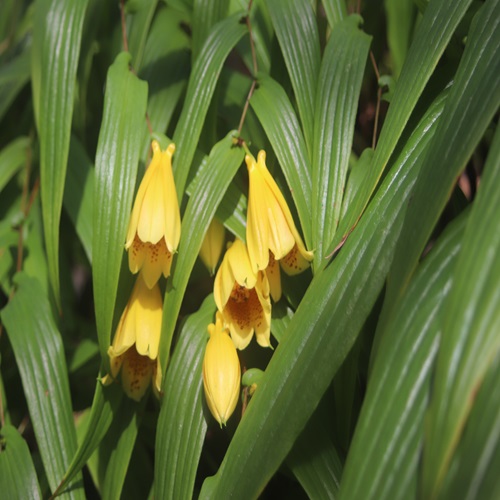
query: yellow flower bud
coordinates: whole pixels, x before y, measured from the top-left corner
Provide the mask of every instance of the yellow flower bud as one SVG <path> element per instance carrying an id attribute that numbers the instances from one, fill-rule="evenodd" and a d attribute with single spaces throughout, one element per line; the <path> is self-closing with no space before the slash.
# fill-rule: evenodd
<path id="1" fill-rule="evenodd" d="M 215 324 L 208 325 L 210 337 L 206 347 L 203 365 L 203 381 L 206 400 L 211 413 L 221 426 L 225 424 L 234 411 L 240 392 L 240 382 L 241 376 L 239 359 L 234 344 L 227 331 L 223 326 L 223 319 L 221 314 L 217 311 Z"/>
<path id="2" fill-rule="evenodd" d="M 175 145 L 171 143 L 165 151 L 161 151 L 158 141 L 152 141 L 153 157 L 139 187 L 134 204 L 129 225 L 125 247 L 128 251 L 130 271 L 135 274 L 141 270 L 147 286 L 151 289 L 159 279 L 162 272 L 165 277 L 169 277 L 173 254 L 177 249 L 179 243 L 181 224 L 179 207 L 171 163 L 172 156 L 175 150 Z"/>
<path id="3" fill-rule="evenodd" d="M 225 229 L 223 224 L 218 219 L 214 218 L 211 223 L 204 238 L 199 254 L 202 261 L 212 275 L 213 275 L 223 249 L 225 237 Z"/>

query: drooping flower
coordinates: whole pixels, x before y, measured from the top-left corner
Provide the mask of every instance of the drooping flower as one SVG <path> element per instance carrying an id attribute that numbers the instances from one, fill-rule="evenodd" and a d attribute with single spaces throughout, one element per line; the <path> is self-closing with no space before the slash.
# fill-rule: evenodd
<path id="1" fill-rule="evenodd" d="M 270 332 L 271 308 L 269 283 L 266 274 L 262 271 L 254 272 L 251 266 L 246 246 L 241 240 L 237 239 L 227 250 L 217 273 L 214 284 L 214 298 L 218 309 L 221 313 L 225 323 L 229 329 L 235 346 L 239 349 L 244 349 L 250 342 L 255 330 L 257 342 L 264 347 L 270 347 Z"/>
<path id="2" fill-rule="evenodd" d="M 273 300 L 279 300 L 281 293 L 281 285 L 277 260 L 285 272 L 291 275 L 297 274 L 305 270 L 313 259 L 313 252 L 307 250 L 295 225 L 289 208 L 278 186 L 265 165 L 266 151 L 260 150 L 257 162 L 251 154 L 245 157 L 249 175 L 249 189 L 246 238 L 251 265 L 255 273 L 260 270 L 267 270 L 272 292 Z"/>
<path id="3" fill-rule="evenodd" d="M 170 144 L 166 150 L 162 152 L 158 141 L 152 141 L 153 158 L 140 184 L 134 204 L 128 229 L 125 247 L 129 255 L 129 269 L 134 274 L 141 270 L 148 288 L 152 288 L 158 280 L 162 272 L 165 277 L 169 277 L 172 260 L 172 255 L 176 250 L 179 242 L 181 225 L 179 208 L 172 170 L 171 161 L 175 148 L 174 143 Z"/>
<path id="4" fill-rule="evenodd" d="M 229 336 L 229 332 L 223 326 L 223 319 L 221 314 L 217 311 L 215 324 L 209 324 L 208 329 L 210 336 L 207 344 L 203 364 L 203 381 L 206 400 L 211 413 L 221 426 L 225 424 L 235 409 L 240 391 L 240 382 L 241 376 L 239 359 L 233 342 Z"/>
<path id="5" fill-rule="evenodd" d="M 223 249 L 225 236 L 225 229 L 223 224 L 217 219 L 213 218 L 203 240 L 199 255 L 204 264 L 212 275 L 213 275 Z"/>
<path id="6" fill-rule="evenodd" d="M 130 298 L 120 319 L 112 344 L 108 349 L 111 371 L 110 375 L 111 379 L 115 379 L 120 375 L 123 388 L 126 394 L 131 398 L 138 401 L 143 397 L 148 387 L 152 382 L 155 392 L 160 393 L 162 375 L 161 368 L 159 364 L 158 353 L 161 329 L 163 304 L 159 287 L 156 283 L 151 290 L 147 285 L 140 274 L 137 279 Z M 105 379 L 103 383 L 109 383 L 110 379 Z"/>

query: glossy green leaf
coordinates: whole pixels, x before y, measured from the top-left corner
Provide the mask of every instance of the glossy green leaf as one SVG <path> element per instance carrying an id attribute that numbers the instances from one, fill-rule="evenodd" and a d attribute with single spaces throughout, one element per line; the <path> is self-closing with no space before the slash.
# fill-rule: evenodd
<path id="1" fill-rule="evenodd" d="M 306 244 L 309 248 L 311 244 L 311 232 L 310 228 L 311 214 L 311 169 L 305 141 L 295 112 L 284 90 L 278 83 L 268 76 L 259 75 L 259 85 L 252 97 L 251 104 L 259 119 L 270 141 L 285 176 L 294 200 L 304 234 Z"/>
<path id="2" fill-rule="evenodd" d="M 92 249 L 94 206 L 93 207 L 94 197 L 95 170 L 85 150 L 79 141 L 74 137 L 71 138 L 65 189 L 63 203 L 65 209 L 70 217 L 90 263 L 92 261 Z"/>
<path id="3" fill-rule="evenodd" d="M 207 326 L 214 321 L 215 305 L 213 296 L 209 295 L 204 301 L 198 312 L 189 316 L 180 333 L 177 345 L 165 378 L 164 394 L 157 427 L 154 494 L 156 498 L 192 498 L 195 478 L 207 427 L 203 410 L 202 367 L 207 337 Z"/>
<path id="4" fill-rule="evenodd" d="M 0 193 L 13 176 L 22 168 L 26 165 L 28 152 L 30 145 L 30 140 L 26 137 L 18 137 L 1 150 L 0 155 Z"/>
<path id="5" fill-rule="evenodd" d="M 24 50 L 21 54 L 11 61 L 0 68 L 0 120 L 3 118 L 6 112 L 24 86 L 28 83 L 30 76 L 31 53 L 30 50 Z"/>
<path id="6" fill-rule="evenodd" d="M 500 478 L 498 472 L 500 465 L 500 385 L 498 381 L 500 377 L 500 355 L 496 359 L 488 371 L 476 397 L 463 437 L 454 455 L 454 459 L 450 467 L 442 497 L 448 500 L 459 498 L 466 500 L 483 499 L 489 499 L 494 500 L 500 496 Z"/>
<path id="7" fill-rule="evenodd" d="M 297 0 L 292 2 L 288 0 L 274 0 L 266 2 L 290 77 L 300 116 L 305 140 L 311 158 L 313 138 L 315 103 L 318 77 L 320 69 L 320 49 L 318 28 L 312 4 L 309 0 Z"/>
<path id="8" fill-rule="evenodd" d="M 194 0 L 193 4 L 192 49 L 192 60 L 195 61 L 199 54 L 201 49 L 213 26 L 224 18 L 227 13 L 229 5 L 229 0 Z"/>
<path id="9" fill-rule="evenodd" d="M 227 136 L 214 146 L 206 162 L 199 173 L 199 177 L 194 190 L 189 200 L 182 222 L 181 236 L 177 257 L 173 265 L 172 276 L 168 283 L 163 312 L 162 334 L 160 344 L 160 358 L 162 366 L 167 366 L 174 329 L 189 278 L 199 252 L 204 236 L 231 181 L 242 163 L 244 153 L 242 149 L 234 145 L 233 137 L 235 133 L 231 131 Z"/>
<path id="10" fill-rule="evenodd" d="M 449 197 L 457 178 L 480 140 L 500 104 L 500 40 L 498 22 L 500 15 L 500 1 L 492 0 L 485 3 L 473 22 L 464 54 L 457 72 L 443 116 L 415 190 L 414 200 L 406 216 L 405 227 L 400 239 L 391 272 L 392 278 L 388 291 L 392 300 L 404 288 Z"/>
<path id="11" fill-rule="evenodd" d="M 117 416 L 123 394 L 122 390 L 116 385 L 109 387 L 103 387 L 101 381 L 98 380 L 91 409 L 89 414 L 85 432 L 68 468 L 64 475 L 63 479 L 56 490 L 63 492 L 66 486 L 85 465 L 99 445 L 103 439 L 112 423 L 113 416 Z"/>
<path id="12" fill-rule="evenodd" d="M 407 204 L 433 130 L 432 126 L 442 109 L 442 102 L 438 102 L 428 115 L 393 167 L 370 204 L 365 215 L 334 261 L 313 279 L 291 321 L 286 334 L 276 349 L 263 378 L 238 427 L 216 476 L 205 480 L 200 498 L 221 498 L 229 492 L 235 496 L 256 497 L 284 459 L 353 345 L 383 286 L 392 259 L 394 248 L 400 232 Z M 237 472 L 245 470 L 244 476 Z"/>
<path id="13" fill-rule="evenodd" d="M 454 287 L 446 304 L 443 332 L 434 380 L 432 400 L 427 417 L 426 436 L 423 459 L 422 492 L 428 498 L 436 498 L 474 402 L 475 396 L 488 368 L 500 351 L 500 290 L 498 283 L 500 272 L 500 221 L 498 214 L 500 203 L 500 129 L 497 129 L 487 161 L 479 190 L 473 205 L 471 216 L 464 238 L 462 250 L 454 272 Z M 497 25 L 500 18 L 500 8 L 494 20 Z M 482 24 L 481 30 L 487 31 Z"/>
<path id="14" fill-rule="evenodd" d="M 132 58 L 131 63 L 135 71 L 139 72 L 141 68 L 145 50 L 146 42 L 155 10 L 159 0 L 134 0 L 134 12 L 128 17 L 131 21 L 128 25 L 128 49 Z"/>
<path id="15" fill-rule="evenodd" d="M 173 138 L 177 148 L 174 156 L 173 165 L 176 186 L 179 199 L 182 199 L 190 168 L 208 109 L 224 62 L 228 55 L 247 30 L 246 25 L 241 23 L 242 13 L 237 13 L 221 21 L 214 26 L 205 42 L 192 70 L 182 111 Z"/>
<path id="16" fill-rule="evenodd" d="M 373 162 L 363 184 L 352 201 L 350 208 L 341 222 L 334 241 L 326 255 L 331 252 L 356 223 L 368 202 L 386 166 L 427 82 L 433 73 L 438 62 L 458 24 L 464 15 L 472 0 L 437 0 L 430 3 L 419 25 L 408 53 L 393 95 L 385 121 L 381 131 Z"/>
<path id="17" fill-rule="evenodd" d="M 315 255 L 314 265 L 316 269 L 323 267 L 326 262 L 324 252 L 331 242 L 338 226 L 342 205 L 357 113 L 359 97 L 371 38 L 360 30 L 357 25 L 360 21 L 359 17 L 352 16 L 334 26 L 322 60 L 318 83 L 318 92 L 316 98 L 312 170 L 312 245 Z"/>
<path id="18" fill-rule="evenodd" d="M 337 23 L 341 21 L 347 16 L 346 1 L 344 0 L 321 0 L 330 26 L 332 29 Z"/>
<path id="19" fill-rule="evenodd" d="M 143 398 L 139 404 L 125 396 L 122 400 L 121 405 L 109 430 L 107 435 L 101 444 L 100 465 L 104 468 L 105 476 L 101 492 L 103 499 L 114 499 L 119 500 L 122 496 L 122 490 L 129 465 L 132 453 L 136 440 L 139 427 L 147 398 Z"/>
<path id="20" fill-rule="evenodd" d="M 94 215 L 92 257 L 93 255 L 93 285 L 95 310 L 98 336 L 101 354 L 105 364 L 109 361 L 106 352 L 110 344 L 111 330 L 121 264 L 134 191 L 139 157 L 141 136 L 144 129 L 147 93 L 147 85 L 136 77 L 129 69 L 130 54 L 120 53 L 108 72 L 103 117 L 96 154 L 96 164 L 94 190 Z"/>
<path id="21" fill-rule="evenodd" d="M 35 470 L 27 443 L 19 433 L 16 428 L 10 425 L 5 425 L 0 430 L 0 483 L 2 486 L 2 497 L 15 499 L 28 498 L 37 500 L 42 498 Z"/>
<path id="22" fill-rule="evenodd" d="M 462 217 L 441 238 L 420 267 L 408 290 L 386 327 L 377 334 L 381 336 L 363 405 L 345 466 L 340 498 L 361 498 L 368 499 L 391 498 L 417 498 L 418 465 L 423 444 L 424 418 L 429 399 L 432 372 L 439 344 L 443 314 L 443 304 L 453 284 L 452 271 L 457 262 L 467 218 Z"/>
<path id="23" fill-rule="evenodd" d="M 36 5 L 33 45 L 38 48 L 32 52 L 32 66 L 35 80 L 34 89 L 35 109 L 38 113 L 38 131 L 40 138 L 40 169 L 42 206 L 45 241 L 47 252 L 50 279 L 56 300 L 60 307 L 59 274 L 59 227 L 66 173 L 70 139 L 71 124 L 75 94 L 75 83 L 81 40 L 83 22 L 88 0 L 70 0 L 63 2 L 56 0 L 40 0 Z"/>
<path id="24" fill-rule="evenodd" d="M 247 197 L 236 187 L 234 183 L 231 183 L 228 188 L 216 212 L 218 218 L 222 221 L 226 228 L 230 230 L 235 235 L 244 241 L 246 238 L 246 223 L 247 201 Z"/>
<path id="25" fill-rule="evenodd" d="M 16 278 L 18 287 L 12 299 L 2 311 L 1 316 L 9 337 L 20 373 L 33 427 L 50 488 L 55 490 L 67 467 L 77 447 L 66 363 L 61 337 L 56 327 L 51 311 L 49 302 L 37 280 L 20 273 Z M 80 477 L 71 483 L 68 496 L 72 498 L 84 498 Z"/>

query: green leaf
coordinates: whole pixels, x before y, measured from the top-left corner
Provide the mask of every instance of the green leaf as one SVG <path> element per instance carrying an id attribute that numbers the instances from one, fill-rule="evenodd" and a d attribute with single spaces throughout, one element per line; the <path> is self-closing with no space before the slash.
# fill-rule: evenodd
<path id="1" fill-rule="evenodd" d="M 254 93 L 250 102 L 266 133 L 277 157 L 291 191 L 299 217 L 304 235 L 306 246 L 311 247 L 311 168 L 304 138 L 294 110 L 283 88 L 269 76 L 259 75 L 258 88 Z"/>
<path id="2" fill-rule="evenodd" d="M 19 433 L 16 428 L 10 425 L 5 425 L 0 430 L 0 483 L 2 486 L 2 495 L 6 498 L 19 499 L 23 498 L 40 499 L 42 498 L 35 470 L 27 443 Z"/>
<path id="3" fill-rule="evenodd" d="M 92 250 L 93 228 L 94 208 L 93 204 L 95 175 L 95 170 L 85 150 L 79 141 L 73 136 L 70 143 L 70 148 L 68 162 L 68 169 L 63 201 L 64 207 L 71 219 L 90 263 L 92 262 Z"/>
<path id="4" fill-rule="evenodd" d="M 173 140 L 176 145 L 176 153 L 174 157 L 173 166 L 177 192 L 180 201 L 182 199 L 190 168 L 208 109 L 211 100 L 224 62 L 228 55 L 247 30 L 246 25 L 241 23 L 242 13 L 236 13 L 215 25 L 209 35 L 192 70 L 187 90 L 187 94 L 177 126 L 175 130 Z"/>
<path id="5" fill-rule="evenodd" d="M 441 0 L 431 2 L 425 12 L 420 22 L 412 44 L 409 50 L 393 95 L 385 121 L 380 135 L 373 162 L 363 184 L 355 196 L 348 211 L 339 226 L 335 239 L 326 254 L 330 253 L 357 222 L 369 200 L 385 168 L 426 84 L 433 73 L 438 62 L 458 24 L 464 15 L 472 0 Z"/>
<path id="6" fill-rule="evenodd" d="M 309 0 L 297 0 L 292 2 L 288 0 L 268 0 L 266 4 L 268 8 L 279 44 L 289 73 L 301 120 L 306 144 L 311 157 L 313 141 L 314 118 L 316 91 L 321 59 L 318 28 L 312 4 Z"/>
<path id="7" fill-rule="evenodd" d="M 30 141 L 28 137 L 19 137 L 4 147 L 0 153 L 0 193 L 10 180 L 20 169 L 26 165 L 27 161 L 28 153 L 30 146 Z"/>
<path id="8" fill-rule="evenodd" d="M 498 472 L 500 465 L 500 385 L 498 381 L 500 377 L 500 355 L 496 359 L 488 371 L 476 397 L 463 437 L 455 453 L 453 461 L 446 479 L 446 486 L 441 497 L 449 500 L 462 498 L 467 500 L 482 499 L 497 499 L 500 494 L 500 482 Z"/>
<path id="9" fill-rule="evenodd" d="M 398 245 L 391 271 L 392 278 L 388 290 L 388 307 L 405 286 L 415 267 L 428 239 L 446 204 L 457 178 L 480 140 L 500 104 L 500 40 L 497 21 L 500 17 L 500 2 L 493 0 L 484 4 L 473 23 L 466 48 L 455 77 L 441 122 L 438 128 L 415 190 L 414 198 L 406 217 L 405 226 Z"/>
<path id="10" fill-rule="evenodd" d="M 371 38 L 357 28 L 361 18 L 357 16 L 346 19 L 334 26 L 323 57 L 319 77 L 315 111 L 312 171 L 312 229 L 313 233 L 312 244 L 315 254 L 314 264 L 316 269 L 321 268 L 326 264 L 324 252 L 331 242 L 336 231 L 340 217 L 352 144 L 360 91 L 367 59 Z"/>
<path id="11" fill-rule="evenodd" d="M 202 378 L 202 367 L 207 337 L 207 325 L 213 322 L 215 307 L 213 296 L 209 295 L 204 301 L 198 312 L 190 315 L 180 333 L 179 340 L 166 375 L 165 390 L 158 422 L 156 438 L 155 474 L 154 494 L 155 498 L 192 498 L 195 478 L 207 427 L 203 411 Z"/>
<path id="12" fill-rule="evenodd" d="M 24 86 L 28 83 L 30 76 L 31 53 L 29 49 L 27 49 L 14 59 L 0 68 L 0 120 L 3 118 L 6 112 Z"/>
<path id="13" fill-rule="evenodd" d="M 497 213 L 500 202 L 500 129 L 497 128 L 466 231 L 460 256 L 454 271 L 454 285 L 446 305 L 442 337 L 434 381 L 432 399 L 426 422 L 426 440 L 423 459 L 422 492 L 428 498 L 436 498 L 474 402 L 475 397 L 488 369 L 500 350 L 500 290 L 498 283 L 500 272 L 500 220 Z M 500 8 L 493 18 L 497 26 L 500 15 Z M 482 32 L 488 31 L 482 22 L 480 28 Z M 485 43 L 483 50 L 488 50 Z"/>
<path id="14" fill-rule="evenodd" d="M 346 1 L 344 0 L 321 0 L 330 26 L 332 29 L 337 23 L 341 21 L 347 16 Z"/>
<path id="15" fill-rule="evenodd" d="M 94 230 L 92 251 L 93 261 L 93 289 L 97 329 L 101 355 L 105 365 L 108 363 L 107 350 L 110 344 L 111 331 L 120 270 L 135 185 L 142 132 L 145 127 L 145 119 L 147 92 L 147 85 L 129 71 L 130 54 L 120 53 L 109 70 L 107 78 L 103 117 L 96 154 L 96 165 L 94 189 Z"/>
<path id="16" fill-rule="evenodd" d="M 36 439 L 50 487 L 55 490 L 66 469 L 77 447 L 66 363 L 62 341 L 51 314 L 50 305 L 38 281 L 20 272 L 16 277 L 18 288 L 12 299 L 2 311 L 1 316 L 9 337 L 20 373 Z M 72 498 L 84 498 L 80 477 L 72 483 L 68 495 Z"/>
<path id="17" fill-rule="evenodd" d="M 402 226 L 404 211 L 420 168 L 424 153 L 434 130 L 433 125 L 442 109 L 442 102 L 438 102 L 419 127 L 418 131 L 401 154 L 370 204 L 365 215 L 334 261 L 313 279 L 291 321 L 286 334 L 276 350 L 231 442 L 217 475 L 205 481 L 200 497 L 222 498 L 229 492 L 236 497 L 255 497 L 260 492 L 286 456 L 354 343 L 382 288 L 392 259 L 394 248 Z"/>
<path id="18" fill-rule="evenodd" d="M 182 222 L 182 227 L 177 259 L 173 262 L 172 277 L 167 284 L 167 289 L 163 312 L 163 320 L 159 354 L 162 367 L 167 366 L 173 333 L 180 308 L 192 269 L 197 258 L 204 236 L 227 189 L 242 162 L 244 153 L 242 149 L 234 145 L 233 140 L 234 132 L 230 132 L 227 136 L 215 145 L 201 171 L 193 193 L 190 198 Z"/>
<path id="19" fill-rule="evenodd" d="M 340 498 L 361 498 L 368 499 L 391 498 L 417 498 L 418 465 L 423 444 L 424 418 L 429 399 L 432 372 L 440 338 L 444 302 L 453 284 L 452 271 L 457 262 L 467 219 L 463 217 L 444 233 L 418 270 L 405 295 L 385 328 L 377 333 L 381 338 L 361 411 L 345 465 Z"/>
<path id="20" fill-rule="evenodd" d="M 199 54 L 201 49 L 213 26 L 225 17 L 227 13 L 229 5 L 229 0 L 194 0 L 193 5 L 192 32 L 192 60 L 195 61 Z"/>
<path id="21" fill-rule="evenodd" d="M 75 95 L 75 85 L 83 23 L 88 0 L 70 0 L 63 2 L 56 0 L 40 0 L 36 6 L 33 46 L 38 48 L 32 52 L 32 66 L 35 80 L 34 89 L 35 110 L 38 117 L 37 125 L 40 138 L 40 166 L 42 210 L 50 279 L 56 301 L 60 308 L 59 265 L 59 227 L 66 173 L 70 139 L 71 125 Z"/>
<path id="22" fill-rule="evenodd" d="M 113 416 L 117 414 L 122 399 L 123 393 L 121 389 L 116 384 L 110 387 L 103 387 L 101 381 L 98 380 L 96 386 L 94 397 L 87 424 L 85 433 L 71 462 L 64 475 L 63 479 L 55 492 L 63 491 L 66 486 L 85 465 L 99 445 L 103 439 L 112 423 Z"/>

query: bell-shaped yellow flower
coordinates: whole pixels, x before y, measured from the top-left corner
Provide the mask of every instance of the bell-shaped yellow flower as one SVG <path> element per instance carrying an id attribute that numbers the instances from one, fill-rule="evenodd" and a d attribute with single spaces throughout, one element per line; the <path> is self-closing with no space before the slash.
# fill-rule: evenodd
<path id="1" fill-rule="evenodd" d="M 244 349 L 250 342 L 255 330 L 257 341 L 262 347 L 270 347 L 270 333 L 271 311 L 270 292 L 268 279 L 265 273 L 261 271 L 255 273 L 252 268 L 246 247 L 241 240 L 237 239 L 227 250 L 216 276 L 214 284 L 214 298 L 218 309 L 221 313 L 225 323 L 229 329 L 235 346 L 239 349 Z"/>
<path id="2" fill-rule="evenodd" d="M 218 219 L 214 218 L 211 223 L 205 235 L 199 254 L 202 261 L 212 275 L 213 275 L 223 249 L 225 237 L 225 229 L 223 224 Z"/>
<path id="3" fill-rule="evenodd" d="M 211 413 L 221 426 L 225 424 L 235 409 L 240 391 L 240 382 L 241 376 L 239 359 L 233 342 L 229 336 L 228 331 L 223 328 L 223 319 L 221 314 L 217 311 L 215 324 L 209 324 L 208 329 L 210 337 L 206 347 L 203 365 L 203 381 L 206 400 Z"/>
<path id="4" fill-rule="evenodd" d="M 255 273 L 260 270 L 266 270 L 271 286 L 271 293 L 274 300 L 279 300 L 281 293 L 281 286 L 278 261 L 285 272 L 290 275 L 297 274 L 306 269 L 313 258 L 313 252 L 307 251 L 300 235 L 295 225 L 289 208 L 278 186 L 265 165 L 266 151 L 260 150 L 257 162 L 253 156 L 249 155 L 245 157 L 249 175 L 249 191 L 247 217 L 247 228 L 246 232 L 248 251 L 252 267 Z"/>
<path id="5" fill-rule="evenodd" d="M 120 373 L 123 389 L 130 398 L 140 401 L 152 381 L 155 392 L 160 393 L 162 375 L 158 357 L 163 307 L 161 293 L 157 283 L 151 290 L 147 285 L 140 274 L 137 279 L 131 296 L 120 319 L 112 344 L 107 351 L 110 358 L 111 378 L 116 379 Z"/>
<path id="6" fill-rule="evenodd" d="M 172 255 L 176 250 L 179 242 L 181 225 L 178 201 L 172 170 L 171 161 L 176 146 L 171 143 L 165 151 L 161 151 L 158 141 L 152 141 L 153 158 L 142 180 L 134 203 L 127 235 L 125 247 L 129 254 L 129 268 L 132 273 L 136 273 L 141 270 L 148 288 L 152 288 L 158 280 L 162 272 L 165 277 L 169 277 L 172 260 Z"/>

